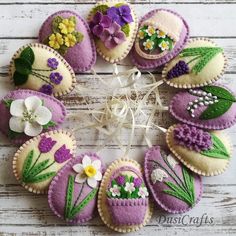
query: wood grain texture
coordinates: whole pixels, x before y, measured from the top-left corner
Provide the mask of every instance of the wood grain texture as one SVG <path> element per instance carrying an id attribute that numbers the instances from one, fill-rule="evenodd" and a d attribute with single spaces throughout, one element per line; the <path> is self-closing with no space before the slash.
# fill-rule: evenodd
<path id="1" fill-rule="evenodd" d="M 11 235 L 60 235 L 64 236 L 79 235 L 118 235 L 104 226 L 98 216 L 90 222 L 80 226 L 70 226 L 55 217 L 50 210 L 45 196 L 36 196 L 28 192 L 17 183 L 12 173 L 12 159 L 17 147 L 13 145 L 4 137 L 0 133 L 0 236 Z M 234 157 L 229 168 L 222 176 L 203 178 L 204 190 L 203 197 L 198 206 L 188 213 L 181 215 L 169 215 L 156 208 L 154 216 L 147 226 L 136 233 L 128 235 L 165 235 L 169 236 L 176 235 L 236 235 L 236 161 Z M 236 18 L 236 0 L 189 0 L 185 1 L 179 0 L 131 0 L 139 17 L 152 9 L 161 7 L 175 10 L 184 16 L 189 23 L 192 37 L 204 36 L 211 38 L 224 48 L 229 61 L 229 65 L 225 74 L 220 82 L 228 86 L 236 92 L 236 30 L 235 26 Z M 10 83 L 5 67 L 9 62 L 14 52 L 24 44 L 36 41 L 39 28 L 46 17 L 56 11 L 66 9 L 76 11 L 85 17 L 95 1 L 87 0 L 0 0 L 0 95 L 3 96 L 15 87 Z M 86 103 L 89 103 L 91 108 L 98 108 L 105 100 L 104 96 L 94 96 L 95 92 L 101 89 L 101 83 L 89 72 L 82 75 L 78 73 L 77 78 L 78 85 L 92 89 L 89 94 L 78 94 L 74 92 L 62 98 L 68 110 L 69 115 L 63 127 L 67 129 L 71 129 L 77 126 L 83 126 L 83 113 L 87 108 Z M 96 150 L 97 144 L 103 142 L 104 138 L 95 131 L 90 129 L 83 129 L 76 133 L 77 144 L 77 154 L 89 150 Z M 147 147 L 142 135 L 142 130 L 137 129 L 129 156 L 141 163 Z M 104 149 L 99 152 L 106 164 L 110 163 L 123 155 L 116 143 L 111 141 Z M 94 69 L 105 79 L 112 71 L 112 66 L 99 58 Z M 166 111 L 156 115 L 155 122 L 166 128 L 175 122 Z M 175 94 L 177 90 L 164 85 L 160 87 L 160 92 L 164 105 L 168 105 L 170 98 Z M 152 144 L 165 145 L 163 134 L 153 128 L 149 133 Z M 225 131 L 232 138 L 234 150 L 236 147 L 236 128 L 234 127 Z M 130 60 L 125 60 L 119 67 L 120 71 L 130 68 Z M 199 226 L 202 215 L 209 218 L 213 217 L 213 224 L 204 222 Z M 129 137 L 129 129 L 122 134 L 121 142 L 125 144 Z M 142 80 L 148 82 L 148 75 L 144 73 Z M 160 80 L 160 72 L 155 72 L 156 79 Z M 147 102 L 153 103 L 152 95 Z M 176 222 L 171 221 L 171 217 L 176 217 Z M 236 150 L 232 156 L 236 156 Z"/>

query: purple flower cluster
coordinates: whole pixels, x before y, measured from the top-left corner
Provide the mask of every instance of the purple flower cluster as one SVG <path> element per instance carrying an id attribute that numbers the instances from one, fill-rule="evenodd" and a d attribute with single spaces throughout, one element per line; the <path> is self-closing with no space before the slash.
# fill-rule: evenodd
<path id="1" fill-rule="evenodd" d="M 169 79 L 169 80 L 189 73 L 189 67 L 187 63 L 185 61 L 181 60 L 169 71 L 168 71 L 167 75 L 167 79 Z"/>
<path id="2" fill-rule="evenodd" d="M 124 186 L 126 182 L 126 177 L 123 175 L 119 175 L 115 180 L 118 185 L 120 186 Z M 144 181 L 140 178 L 138 177 L 133 179 L 134 187 L 138 188 L 141 187 L 141 186 L 143 182 Z"/>
<path id="3" fill-rule="evenodd" d="M 49 77 L 51 82 L 57 85 L 60 84 L 63 79 L 63 76 L 58 72 L 52 72 Z"/>
<path id="4" fill-rule="evenodd" d="M 40 152 L 42 153 L 46 153 L 50 151 L 51 151 L 51 150 L 56 143 L 56 141 L 49 137 L 48 139 L 46 136 L 42 136 L 42 137 L 39 143 L 38 147 Z"/>
<path id="5" fill-rule="evenodd" d="M 48 95 L 52 95 L 53 91 L 53 86 L 49 84 L 46 84 L 42 85 L 42 87 L 38 90 L 41 92 Z"/>
<path id="6" fill-rule="evenodd" d="M 66 148 L 65 144 L 62 146 L 55 152 L 54 157 L 54 158 L 57 163 L 62 163 L 72 158 L 72 155 L 69 149 Z"/>
<path id="7" fill-rule="evenodd" d="M 117 177 L 116 180 L 117 184 L 121 186 L 125 184 L 125 176 L 121 175 Z"/>
<path id="8" fill-rule="evenodd" d="M 52 69 L 55 70 L 56 70 L 59 64 L 57 60 L 55 59 L 57 58 L 49 58 L 47 61 L 47 66 Z"/>
<path id="9" fill-rule="evenodd" d="M 191 150 L 198 152 L 204 151 L 205 150 L 209 150 L 212 146 L 213 144 L 211 136 L 208 132 L 206 132 L 201 129 L 185 124 L 181 125 L 178 125 L 174 130 L 174 138 L 177 143 L 182 146 L 186 147 Z"/>

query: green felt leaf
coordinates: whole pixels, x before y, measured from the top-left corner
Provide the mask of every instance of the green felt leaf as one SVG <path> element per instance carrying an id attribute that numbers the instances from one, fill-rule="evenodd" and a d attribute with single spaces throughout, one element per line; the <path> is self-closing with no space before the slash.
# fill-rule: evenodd
<path id="1" fill-rule="evenodd" d="M 169 50 L 172 50 L 173 48 L 173 40 L 167 36 L 166 36 L 165 40 L 169 42 Z"/>
<path id="2" fill-rule="evenodd" d="M 71 211 L 72 205 L 73 196 L 74 190 L 74 176 L 70 175 L 68 179 L 67 189 L 66 198 L 66 202 L 64 210 L 64 215 L 66 219 L 68 218 Z"/>
<path id="3" fill-rule="evenodd" d="M 29 75 L 31 72 L 32 71 L 32 67 L 30 63 L 26 60 L 22 58 L 16 58 L 14 61 L 16 71 L 22 75 Z"/>
<path id="4" fill-rule="evenodd" d="M 61 45 L 59 49 L 56 50 L 62 55 L 65 55 L 67 53 L 68 47 L 64 45 Z"/>
<path id="5" fill-rule="evenodd" d="M 185 167 L 183 167 L 182 170 L 182 172 L 185 184 L 188 190 L 188 193 L 193 203 L 195 200 L 194 185 L 193 181 L 193 177 Z"/>
<path id="6" fill-rule="evenodd" d="M 134 177 L 132 176 L 130 176 L 129 182 L 132 183 L 134 181 Z"/>
<path id="7" fill-rule="evenodd" d="M 125 183 L 129 183 L 129 179 L 130 180 L 128 175 L 125 175 Z"/>
<path id="8" fill-rule="evenodd" d="M 99 5 L 93 8 L 92 10 L 92 14 L 97 14 L 95 13 L 100 12 L 104 14 L 105 14 L 108 9 L 109 9 L 108 5 L 102 4 L 103 5 Z"/>
<path id="9" fill-rule="evenodd" d="M 82 33 L 75 31 L 77 32 L 73 32 L 73 34 L 76 38 L 76 42 L 78 43 L 82 42 L 83 38 L 84 40 L 84 35 Z"/>
<path id="10" fill-rule="evenodd" d="M 32 164 L 32 162 L 34 155 L 34 150 L 31 150 L 28 154 L 24 162 L 22 172 L 22 180 L 25 181 L 23 180 L 27 177 L 28 173 L 29 170 Z"/>
<path id="11" fill-rule="evenodd" d="M 64 19 L 60 16 L 57 16 L 53 19 L 52 24 L 52 29 L 53 33 L 60 33 L 59 25 L 62 21 Z"/>
<path id="12" fill-rule="evenodd" d="M 51 36 L 49 36 L 43 40 L 43 44 L 48 45 L 49 45 L 49 40 L 50 42 L 49 37 Z"/>
<path id="13" fill-rule="evenodd" d="M 47 159 L 37 164 L 32 168 L 31 168 L 29 172 L 28 171 L 27 180 L 28 178 L 30 179 L 34 177 L 40 173 L 44 170 L 45 170 L 49 161 L 49 159 Z"/>
<path id="14" fill-rule="evenodd" d="M 4 99 L 2 100 L 4 104 L 7 108 L 10 108 L 11 104 L 13 101 L 12 99 Z"/>
<path id="15" fill-rule="evenodd" d="M 111 186 L 114 187 L 114 185 L 118 185 L 115 179 L 114 178 L 111 182 Z"/>
<path id="16" fill-rule="evenodd" d="M 22 134 L 23 133 L 20 133 L 13 131 L 10 129 L 8 131 L 7 137 L 8 135 L 8 138 L 12 140 L 16 138 L 18 136 Z"/>
<path id="17" fill-rule="evenodd" d="M 43 125 L 43 129 L 47 129 L 53 127 L 54 127 L 58 124 L 57 123 L 53 121 L 49 121 L 46 125 Z"/>
<path id="18" fill-rule="evenodd" d="M 74 16 L 72 16 L 67 19 L 70 21 L 72 21 L 76 26 L 76 17 Z"/>
<path id="19" fill-rule="evenodd" d="M 22 58 L 29 62 L 31 66 L 32 65 L 33 65 L 35 58 L 34 52 L 33 51 L 31 47 L 29 47 L 25 48 L 22 52 L 21 51 L 20 58 Z"/>
<path id="20" fill-rule="evenodd" d="M 32 178 L 27 178 L 27 182 L 25 183 L 37 183 L 42 182 L 46 180 L 55 176 L 56 174 L 56 172 L 52 171 L 53 172 L 49 172 L 44 174 L 38 175 Z"/>
<path id="21" fill-rule="evenodd" d="M 122 30 L 125 34 L 127 38 L 128 37 L 130 33 L 130 28 L 129 24 L 126 24 L 121 27 L 121 32 Z"/>
<path id="22" fill-rule="evenodd" d="M 218 98 L 218 102 L 210 105 L 203 111 L 199 118 L 202 120 L 206 120 L 213 119 L 219 117 L 225 113 L 229 110 L 233 103 L 233 102 L 229 100 L 219 99 Z"/>
<path id="23" fill-rule="evenodd" d="M 220 48 L 216 47 L 189 47 L 191 48 L 187 48 L 183 49 L 180 55 L 182 57 L 197 56 L 202 55 L 202 56 L 206 54 L 211 51 L 217 51 L 221 52 L 224 51 Z"/>
<path id="24" fill-rule="evenodd" d="M 23 75 L 16 71 L 15 71 L 13 75 L 13 80 L 15 85 L 17 86 L 22 85 L 26 83 L 28 79 L 28 75 Z"/>
<path id="25" fill-rule="evenodd" d="M 114 5 L 116 6 L 114 7 L 118 7 L 116 8 L 123 6 L 127 4 L 122 3 L 118 3 Z"/>
<path id="26" fill-rule="evenodd" d="M 206 86 L 202 88 L 202 90 L 208 93 L 212 93 L 211 94 L 218 97 L 219 98 L 227 100 L 234 102 L 236 102 L 236 98 L 235 97 L 231 92 L 226 89 L 222 87 L 212 85 L 210 86 Z"/>

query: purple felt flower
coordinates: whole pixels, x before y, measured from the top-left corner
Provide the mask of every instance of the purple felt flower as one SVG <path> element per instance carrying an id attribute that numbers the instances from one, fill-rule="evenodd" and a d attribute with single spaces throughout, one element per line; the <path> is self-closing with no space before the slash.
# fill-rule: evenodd
<path id="1" fill-rule="evenodd" d="M 100 36 L 103 32 L 105 28 L 107 28 L 111 25 L 112 21 L 108 16 L 102 14 L 101 12 L 97 12 L 94 16 L 92 21 L 90 23 L 90 28 L 95 36 L 100 37 Z"/>
<path id="2" fill-rule="evenodd" d="M 131 10 L 129 6 L 125 5 L 118 7 L 112 7 L 107 10 L 107 14 L 110 18 L 121 26 L 122 26 L 128 23 L 133 22 L 133 19 L 131 14 Z"/>
<path id="3" fill-rule="evenodd" d="M 52 95 L 53 91 L 53 89 L 52 85 L 48 84 L 44 84 L 39 90 L 41 92 L 48 95 Z"/>
<path id="4" fill-rule="evenodd" d="M 51 82 L 57 85 L 60 84 L 63 78 L 63 77 L 60 73 L 56 72 L 52 72 L 49 77 Z"/>
<path id="5" fill-rule="evenodd" d="M 55 152 L 54 157 L 54 158 L 57 163 L 62 163 L 72 158 L 72 154 L 71 154 L 69 149 L 66 148 L 65 144 L 62 146 Z"/>
<path id="6" fill-rule="evenodd" d="M 133 182 L 135 187 L 137 188 L 141 187 L 142 183 L 142 179 L 137 177 L 136 179 L 135 177 Z"/>
<path id="7" fill-rule="evenodd" d="M 56 141 L 51 139 L 50 136 L 48 139 L 46 136 L 42 136 L 42 137 L 39 143 L 38 147 L 40 152 L 42 153 L 46 153 L 50 151 L 51 151 L 51 150 L 56 143 Z"/>
<path id="8" fill-rule="evenodd" d="M 58 62 L 56 59 L 57 58 L 49 58 L 47 61 L 47 66 L 54 70 L 56 70 L 58 66 L 59 63 Z"/>
<path id="9" fill-rule="evenodd" d="M 116 23 L 112 23 L 110 27 L 105 29 L 101 35 L 100 37 L 104 44 L 106 48 L 111 49 L 124 42 L 125 40 L 125 36 L 124 32 L 121 31 L 121 27 Z"/>
<path id="10" fill-rule="evenodd" d="M 121 175 L 117 177 L 116 180 L 117 184 L 121 186 L 124 185 L 125 181 L 125 176 Z"/>

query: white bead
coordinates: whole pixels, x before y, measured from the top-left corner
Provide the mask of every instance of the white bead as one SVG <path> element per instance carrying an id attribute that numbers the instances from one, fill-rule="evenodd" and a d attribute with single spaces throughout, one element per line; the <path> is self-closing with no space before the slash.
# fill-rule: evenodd
<path id="1" fill-rule="evenodd" d="M 198 103 L 198 99 L 197 99 L 193 101 L 196 103 Z"/>
<path id="2" fill-rule="evenodd" d="M 218 100 L 213 101 L 216 103 L 220 101 Z"/>
<path id="3" fill-rule="evenodd" d="M 196 103 L 193 107 L 196 109 L 197 107 L 198 109 L 198 105 Z"/>
<path id="4" fill-rule="evenodd" d="M 190 114 L 192 115 L 190 116 L 194 118 L 196 116 L 194 114 Z"/>
<path id="5" fill-rule="evenodd" d="M 187 110 L 190 110 L 192 108 L 189 106 L 188 105 Z"/>
<path id="6" fill-rule="evenodd" d="M 202 96 L 201 98 L 200 96 L 199 101 L 203 101 L 204 100 Z"/>
<path id="7" fill-rule="evenodd" d="M 202 102 L 199 103 L 200 106 L 204 106 L 204 103 Z"/>
<path id="8" fill-rule="evenodd" d="M 193 104 L 193 102 L 189 102 L 189 105 L 192 106 Z"/>
<path id="9" fill-rule="evenodd" d="M 197 94 L 200 95 L 202 94 L 202 91 L 197 91 Z"/>
<path id="10" fill-rule="evenodd" d="M 204 98 L 205 100 L 209 100 L 211 99 L 207 96 L 205 96 Z"/>
<path id="11" fill-rule="evenodd" d="M 212 94 L 210 93 L 206 94 L 210 97 L 212 97 Z"/>
<path id="12" fill-rule="evenodd" d="M 214 104 L 214 102 L 213 101 L 209 101 L 209 104 Z"/>
<path id="13" fill-rule="evenodd" d="M 193 113 L 194 113 L 194 109 L 191 109 L 190 112 Z"/>
<path id="14" fill-rule="evenodd" d="M 204 91 L 203 93 L 202 91 L 202 95 L 205 96 L 208 94 Z"/>
<path id="15" fill-rule="evenodd" d="M 204 103 L 205 105 L 209 105 L 209 102 L 205 101 Z"/>
<path id="16" fill-rule="evenodd" d="M 213 99 L 217 99 L 217 96 L 213 96 Z"/>

